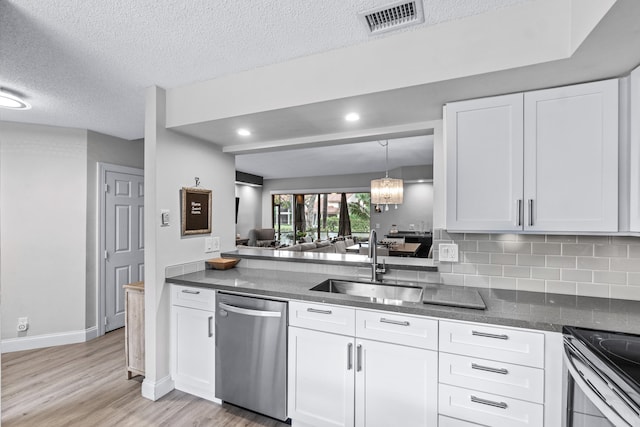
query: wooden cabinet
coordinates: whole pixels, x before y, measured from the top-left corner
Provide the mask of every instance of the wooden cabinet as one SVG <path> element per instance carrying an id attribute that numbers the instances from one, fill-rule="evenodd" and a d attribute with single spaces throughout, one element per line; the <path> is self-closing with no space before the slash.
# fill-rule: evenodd
<path id="1" fill-rule="evenodd" d="M 618 230 L 618 80 L 607 80 L 598 82 L 448 104 L 446 108 L 447 230 L 454 231 L 614 232 Z"/>
<path id="2" fill-rule="evenodd" d="M 428 349 L 437 349 L 437 320 L 366 310 L 358 310 L 327 305 L 292 302 L 290 308 L 289 349 L 289 414 L 295 425 L 332 426 L 365 426 L 370 427 L 396 425 L 437 426 L 437 352 Z"/>
<path id="3" fill-rule="evenodd" d="M 125 357 L 127 369 L 127 378 L 130 379 L 137 375 L 145 375 L 145 345 L 144 312 L 144 282 L 136 282 L 124 286 L 125 292 Z"/>
<path id="4" fill-rule="evenodd" d="M 213 401 L 220 402 L 215 397 L 215 291 L 211 289 L 172 285 L 171 292 L 171 374 L 176 389 Z"/>

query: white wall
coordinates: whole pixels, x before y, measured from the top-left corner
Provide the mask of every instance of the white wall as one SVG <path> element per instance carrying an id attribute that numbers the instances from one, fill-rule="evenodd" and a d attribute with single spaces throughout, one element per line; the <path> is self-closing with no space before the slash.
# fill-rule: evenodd
<path id="1" fill-rule="evenodd" d="M 194 186 L 194 177 L 200 177 L 200 186 L 213 191 L 212 220 L 212 235 L 220 237 L 222 251 L 235 249 L 235 161 L 232 155 L 222 153 L 219 147 L 207 142 L 175 133 L 165 129 L 165 90 L 153 86 L 147 90 L 145 121 L 145 324 L 146 374 L 142 389 L 143 396 L 155 400 L 172 389 L 169 373 L 169 326 L 170 322 L 169 301 L 169 287 L 165 282 L 165 267 L 173 265 L 202 260 L 219 256 L 219 252 L 204 254 L 204 235 L 182 237 L 180 223 L 180 188 Z M 169 209 L 172 219 L 169 227 L 160 227 L 160 209 Z"/>
<path id="2" fill-rule="evenodd" d="M 422 222 L 424 226 L 424 231 L 431 231 L 433 219 L 433 183 L 404 183 L 404 202 L 395 209 L 395 205 L 390 205 L 388 211 L 382 211 L 381 213 L 371 212 L 371 226 L 378 231 L 379 238 L 389 233 L 391 227 L 394 223 L 400 231 L 410 230 L 410 224 L 414 224 L 415 230 L 419 231 Z"/>
<path id="3" fill-rule="evenodd" d="M 261 227 L 262 209 L 262 187 L 250 186 L 249 185 L 235 184 L 235 194 L 239 199 L 239 204 L 237 221 L 236 226 L 236 234 L 239 234 L 241 237 L 246 238 L 250 229 Z"/>
<path id="4" fill-rule="evenodd" d="M 83 331 L 85 327 L 86 259 L 86 232 L 87 156 L 86 131 L 82 130 L 4 122 L 0 122 L 1 182 L 0 192 L 1 202 L 0 244 L 2 255 L 0 262 L 0 278 L 2 297 L 2 340 Z M 30 327 L 26 333 L 16 333 L 17 317 L 29 316 Z"/>
<path id="5" fill-rule="evenodd" d="M 2 290 L 6 301 L 2 314 L 5 319 L 2 337 L 5 351 L 82 341 L 95 335 L 98 285 L 97 250 L 98 221 L 97 208 L 97 162 L 103 162 L 143 168 L 143 140 L 128 141 L 85 130 L 6 122 L 0 122 L 0 142 L 2 146 L 2 211 L 3 215 L 1 247 L 7 255 L 2 258 Z M 29 195 L 46 208 L 46 214 L 41 211 L 25 210 L 23 199 Z M 31 325 L 27 332 L 18 334 L 15 330 L 17 316 L 29 316 Z M 81 323 L 76 316 L 81 316 Z"/>
<path id="6" fill-rule="evenodd" d="M 97 298 L 99 282 L 98 249 L 99 232 L 98 203 L 98 194 L 102 194 L 99 188 L 98 167 L 99 162 L 144 169 L 144 140 L 129 141 L 91 131 L 87 131 L 87 161 L 86 165 L 87 175 L 87 199 L 86 280 L 86 328 L 96 326 L 97 312 Z"/>

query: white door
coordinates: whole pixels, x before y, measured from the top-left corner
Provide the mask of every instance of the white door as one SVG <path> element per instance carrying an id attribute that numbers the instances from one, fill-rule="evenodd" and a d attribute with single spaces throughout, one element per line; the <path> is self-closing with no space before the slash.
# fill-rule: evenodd
<path id="1" fill-rule="evenodd" d="M 288 363 L 288 407 L 289 417 L 296 422 L 316 427 L 345 427 L 354 425 L 354 339 L 350 337 L 292 327 L 289 327 Z"/>
<path id="2" fill-rule="evenodd" d="M 437 352 L 428 350 L 367 340 L 356 340 L 356 426 L 363 427 L 410 426 L 419 427 L 438 426 L 438 360 Z"/>
<path id="3" fill-rule="evenodd" d="M 618 228 L 618 80 L 604 81 L 525 93 L 524 99 L 525 123 L 525 165 L 524 197 L 526 201 L 525 230 L 550 231 L 615 232 Z"/>
<path id="4" fill-rule="evenodd" d="M 111 171 L 107 171 L 105 175 L 106 182 L 105 191 L 105 268 L 105 333 L 124 326 L 124 303 L 125 299 L 123 285 L 130 283 L 144 280 L 144 181 L 142 175 L 138 175 Z"/>
<path id="5" fill-rule="evenodd" d="M 522 203 L 523 177 L 523 94 L 516 94 L 451 103 L 446 105 L 446 184 L 446 226 L 449 231 L 475 231 L 485 230 L 506 231 L 522 229 L 520 212 Z"/>

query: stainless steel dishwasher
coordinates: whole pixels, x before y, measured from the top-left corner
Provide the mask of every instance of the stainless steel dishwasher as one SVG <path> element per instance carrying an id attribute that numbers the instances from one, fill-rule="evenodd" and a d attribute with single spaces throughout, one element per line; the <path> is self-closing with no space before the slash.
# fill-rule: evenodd
<path id="1" fill-rule="evenodd" d="M 287 354 L 287 302 L 277 301 L 218 292 L 216 311 L 216 397 L 226 402 L 281 420 L 287 420 L 287 390 L 286 386 Z"/>

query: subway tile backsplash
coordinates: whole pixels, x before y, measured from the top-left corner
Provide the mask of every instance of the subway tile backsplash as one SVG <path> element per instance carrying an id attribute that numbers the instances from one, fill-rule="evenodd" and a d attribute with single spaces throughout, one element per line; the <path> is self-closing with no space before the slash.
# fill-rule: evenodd
<path id="1" fill-rule="evenodd" d="M 546 235 L 449 233 L 444 230 L 434 230 L 434 260 L 438 260 L 438 243 L 458 243 L 460 263 L 438 263 L 440 273 L 440 282 L 445 284 L 554 293 L 623 299 L 640 300 L 640 237 L 602 236 Z"/>

